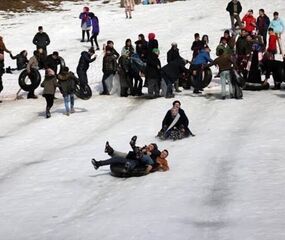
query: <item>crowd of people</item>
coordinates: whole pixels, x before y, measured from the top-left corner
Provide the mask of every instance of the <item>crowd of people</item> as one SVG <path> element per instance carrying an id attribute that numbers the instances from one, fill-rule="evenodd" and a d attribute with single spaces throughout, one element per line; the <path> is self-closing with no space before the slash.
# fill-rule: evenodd
<path id="1" fill-rule="evenodd" d="M 283 78 L 278 75 L 281 69 L 285 69 L 284 62 L 275 60 L 276 53 L 284 56 L 282 42 L 282 34 L 285 29 L 284 24 L 278 12 L 274 12 L 272 21 L 267 15 L 264 9 L 259 9 L 259 16 L 255 19 L 253 10 L 249 9 L 241 19 L 242 5 L 239 0 L 231 0 L 225 10 L 229 12 L 231 23 L 231 30 L 225 30 L 215 51 L 217 57 L 213 60 L 210 56 L 209 36 L 205 34 L 200 38 L 200 33 L 195 33 L 191 49 L 193 53 L 191 61 L 181 57 L 177 43 L 173 42 L 167 54 L 167 65 L 161 66 L 159 44 L 154 33 L 148 33 L 147 40 L 143 33 L 139 34 L 137 39 L 133 43 L 131 39 L 127 39 L 120 53 L 114 48 L 114 42 L 110 39 L 103 46 L 103 64 L 102 91 L 99 95 L 110 95 L 114 76 L 118 73 L 120 85 L 120 97 L 143 95 L 142 87 L 147 87 L 147 98 L 154 98 L 160 97 L 173 98 L 174 92 L 180 92 L 181 82 L 191 75 L 193 80 L 194 86 L 193 94 L 200 94 L 203 90 L 202 81 L 204 70 L 214 65 L 219 67 L 219 72 L 217 76 L 221 80 L 221 99 L 238 97 L 234 89 L 243 87 L 237 84 L 237 78 L 241 77 L 246 81 L 266 85 L 271 73 L 274 80 L 274 89 L 280 89 Z M 0 93 L 2 89 L 2 74 L 11 73 L 16 70 L 26 70 L 28 75 L 32 80 L 36 70 L 45 69 L 45 76 L 41 85 L 46 102 L 46 109 L 45 114 L 48 119 L 51 115 L 50 110 L 54 103 L 56 88 L 59 88 L 64 100 L 65 112 L 67 116 L 75 112 L 74 105 L 74 94 L 77 83 L 83 88 L 88 85 L 87 72 L 91 63 L 95 61 L 97 56 L 94 51 L 100 50 L 97 38 L 99 34 L 99 18 L 85 6 L 80 14 L 82 34 L 81 42 L 88 41 L 91 45 L 89 50 L 81 53 L 76 70 L 77 76 L 66 66 L 62 64 L 62 58 L 56 50 L 48 55 L 47 47 L 50 43 L 50 39 L 47 33 L 43 31 L 43 27 L 39 26 L 32 42 L 37 47 L 32 56 L 29 60 L 26 49 L 15 55 L 7 49 L 2 36 L 0 39 Z M 132 150 L 127 153 L 117 152 L 106 142 L 105 152 L 112 158 L 102 161 L 91 160 L 95 170 L 102 166 L 121 164 L 123 172 L 128 173 L 134 172 L 138 168 L 143 170 L 138 174 L 145 174 L 156 171 L 165 171 L 169 170 L 166 158 L 168 154 L 168 150 L 159 151 L 157 145 L 153 143 L 143 147 L 136 146 L 137 137 L 133 136 L 130 143 Z M 162 122 L 162 127 L 156 136 L 162 140 L 170 139 L 176 140 L 191 136 L 195 136 L 189 128 L 189 121 L 181 106 L 180 101 L 176 100 L 170 110 L 168 110 Z M 134 9 L 134 2 L 130 0 L 124 0 L 126 18 L 132 18 L 131 13 Z M 9 53 L 10 57 L 16 61 L 16 68 L 4 67 L 4 52 Z M 37 98 L 33 89 L 28 92 L 27 98 Z M 262 74 L 266 75 L 264 81 L 260 80 Z M 191 64 L 188 69 L 185 64 Z M 229 90 L 225 90 L 228 84 Z"/>
<path id="2" fill-rule="evenodd" d="M 115 74 L 118 74 L 120 81 L 120 95 L 125 98 L 129 95 L 139 96 L 143 94 L 142 88 L 147 87 L 147 97 L 152 98 L 163 96 L 167 98 L 174 98 L 174 92 L 179 92 L 182 80 L 192 75 L 194 86 L 193 94 L 200 94 L 203 90 L 202 81 L 204 69 L 215 65 L 219 67 L 219 75 L 222 89 L 220 98 L 234 97 L 233 89 L 234 87 L 231 78 L 233 68 L 247 81 L 259 82 L 265 85 L 270 75 L 283 66 L 280 62 L 275 60 L 275 56 L 278 52 L 283 55 L 283 49 L 281 36 L 285 29 L 283 22 L 278 12 L 274 12 L 272 21 L 266 14 L 264 9 L 259 9 L 259 15 L 256 19 L 251 8 L 241 19 L 242 6 L 240 1 L 232 0 L 228 4 L 226 9 L 230 15 L 232 30 L 225 30 L 215 51 L 217 56 L 214 60 L 210 58 L 209 36 L 205 34 L 200 38 L 200 33 L 195 33 L 191 48 L 193 52 L 191 61 L 180 56 L 178 45 L 174 41 L 167 53 L 167 65 L 161 66 L 159 44 L 154 33 L 149 33 L 146 40 L 144 34 L 139 34 L 137 40 L 126 39 L 125 44 L 120 53 L 116 51 L 112 39 L 102 46 L 104 54 L 103 60 L 102 95 L 110 95 L 112 84 L 107 83 L 113 81 Z M 47 56 L 47 48 L 50 43 L 49 35 L 43 31 L 43 27 L 39 26 L 38 31 L 32 40 L 36 47 L 33 56 L 28 60 L 26 49 L 14 56 L 6 47 L 1 36 L 0 41 L 0 90 L 2 90 L 2 76 L 5 72 L 4 63 L 4 52 L 9 53 L 12 59 L 17 59 L 17 68 L 6 68 L 6 72 L 27 69 L 29 75 L 33 75 L 33 69 L 46 69 L 46 76 L 51 75 L 53 70 L 55 76 L 58 76 L 58 67 L 61 63 L 59 54 L 55 51 Z M 99 32 L 99 18 L 85 6 L 80 14 L 82 33 L 82 42 L 86 40 L 91 43 L 91 48 L 87 51 L 82 51 L 76 71 L 81 86 L 88 84 L 87 71 L 90 64 L 96 60 L 95 51 L 100 49 L 97 39 Z M 280 89 L 282 78 L 274 77 L 274 89 Z M 28 94 L 28 98 L 37 98 L 32 89 Z M 266 76 L 265 81 L 261 81 L 261 73 Z M 225 89 L 228 83 L 229 89 L 228 93 Z M 190 68 L 185 67 L 189 62 Z"/>

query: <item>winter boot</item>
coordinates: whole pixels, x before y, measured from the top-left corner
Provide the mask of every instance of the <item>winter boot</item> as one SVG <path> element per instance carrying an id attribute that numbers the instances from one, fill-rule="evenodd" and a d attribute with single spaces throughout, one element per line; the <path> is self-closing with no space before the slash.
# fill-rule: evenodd
<path id="1" fill-rule="evenodd" d="M 49 110 L 51 109 L 47 108 L 46 109 L 46 118 L 50 118 L 51 116 L 51 114 Z"/>
<path id="2" fill-rule="evenodd" d="M 96 170 L 100 167 L 100 163 L 93 158 L 91 161 L 92 165 L 93 165 L 95 170 Z"/>
<path id="3" fill-rule="evenodd" d="M 6 73 L 12 74 L 12 71 L 10 66 L 6 68 Z"/>
<path id="4" fill-rule="evenodd" d="M 114 152 L 114 149 L 110 146 L 108 140 L 105 145 L 105 153 L 106 153 L 111 156 Z"/>
<path id="5" fill-rule="evenodd" d="M 131 138 L 130 145 L 132 148 L 135 148 L 137 137 L 138 136 L 134 136 Z"/>
<path id="6" fill-rule="evenodd" d="M 177 80 L 174 84 L 175 92 L 179 92 L 178 93 L 183 91 L 179 90 L 179 80 Z"/>

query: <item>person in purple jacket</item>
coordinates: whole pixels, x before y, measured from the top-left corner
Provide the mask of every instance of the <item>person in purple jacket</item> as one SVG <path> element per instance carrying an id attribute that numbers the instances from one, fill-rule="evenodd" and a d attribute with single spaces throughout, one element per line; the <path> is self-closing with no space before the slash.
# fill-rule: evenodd
<path id="1" fill-rule="evenodd" d="M 91 17 L 92 29 L 92 35 L 90 39 L 91 44 L 92 48 L 94 46 L 93 39 L 96 45 L 96 50 L 100 50 L 99 47 L 97 39 L 97 37 L 99 33 L 99 20 L 97 16 L 92 12 L 90 12 L 89 15 L 90 19 Z"/>
<path id="2" fill-rule="evenodd" d="M 89 16 L 89 8 L 84 6 L 82 14 L 81 12 L 79 16 L 79 17 L 81 20 L 82 37 L 81 43 L 82 42 L 84 42 L 85 38 L 85 31 L 87 35 L 87 41 L 88 43 L 90 36 L 90 32 L 89 34 L 91 27 L 91 18 Z"/>

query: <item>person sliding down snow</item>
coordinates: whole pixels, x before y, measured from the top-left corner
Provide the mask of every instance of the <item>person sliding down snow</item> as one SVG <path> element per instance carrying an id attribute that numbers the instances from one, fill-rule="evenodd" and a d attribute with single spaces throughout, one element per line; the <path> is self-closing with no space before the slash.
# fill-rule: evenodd
<path id="1" fill-rule="evenodd" d="M 183 115 L 180 109 L 181 115 L 179 112 L 179 108 L 175 107 L 176 103 L 175 102 L 172 109 L 168 111 L 162 123 L 162 128 L 159 132 L 157 136 L 158 137 L 162 140 L 170 139 L 175 140 L 181 139 L 190 136 L 195 136 L 190 130 L 188 127 L 188 119 L 184 113 Z"/>
<path id="2" fill-rule="evenodd" d="M 136 147 L 135 145 L 137 137 L 135 136 L 131 139 L 130 144 L 134 150 L 127 153 L 119 152 L 114 150 L 109 144 L 109 142 L 106 142 L 105 148 L 105 152 L 112 157 L 111 158 L 104 161 L 97 161 L 94 159 L 91 161 L 95 169 L 97 169 L 101 166 L 109 165 L 114 164 L 123 164 L 125 167 L 125 171 L 127 172 L 131 172 L 136 168 L 142 166 L 146 167 L 145 168 L 145 174 L 149 173 L 156 158 L 161 154 L 158 150 L 156 144 L 149 144 L 149 145 L 142 148 Z"/>

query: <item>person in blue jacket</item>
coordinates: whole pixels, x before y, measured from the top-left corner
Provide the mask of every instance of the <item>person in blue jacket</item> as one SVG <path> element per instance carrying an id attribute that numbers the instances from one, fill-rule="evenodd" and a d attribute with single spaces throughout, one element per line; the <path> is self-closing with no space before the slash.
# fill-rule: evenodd
<path id="1" fill-rule="evenodd" d="M 90 19 L 91 17 L 92 29 L 92 35 L 90 39 L 91 44 L 92 48 L 94 46 L 93 41 L 93 39 L 96 45 L 96 50 L 99 50 L 99 46 L 98 44 L 97 37 L 99 34 L 99 20 L 97 16 L 92 12 L 90 12 L 89 15 Z"/>
<path id="2" fill-rule="evenodd" d="M 283 20 L 279 17 L 279 13 L 278 12 L 274 12 L 273 15 L 273 20 L 271 20 L 269 27 L 270 28 L 272 28 L 275 33 L 276 34 L 278 38 L 278 42 L 280 53 L 283 55 L 282 43 L 281 36 L 285 29 L 285 26 Z"/>
<path id="3" fill-rule="evenodd" d="M 84 42 L 85 38 L 85 31 L 87 35 L 87 41 L 88 43 L 90 36 L 90 32 L 89 34 L 91 27 L 91 19 L 89 15 L 89 8 L 84 6 L 82 14 L 81 12 L 79 16 L 79 17 L 81 20 L 82 37 L 81 43 L 82 42 Z"/>
<path id="4" fill-rule="evenodd" d="M 279 13 L 278 12 L 274 12 L 273 17 L 273 18 L 270 23 L 269 26 L 269 28 L 273 28 L 274 32 L 279 35 L 280 35 L 284 32 L 285 28 L 285 26 L 283 20 L 279 17 Z"/>
<path id="5" fill-rule="evenodd" d="M 198 94 L 202 93 L 199 91 L 202 90 L 201 84 L 202 70 L 203 65 L 205 65 L 209 62 L 210 62 L 214 61 L 210 58 L 210 49 L 207 45 L 204 49 L 200 50 L 200 51 L 197 56 L 193 59 L 190 69 L 191 69 L 194 77 L 194 81 L 196 82 L 196 89 L 195 87 L 193 93 Z"/>

